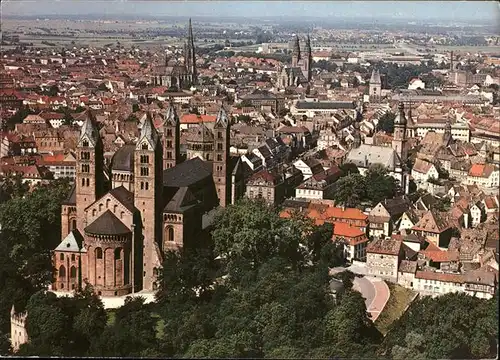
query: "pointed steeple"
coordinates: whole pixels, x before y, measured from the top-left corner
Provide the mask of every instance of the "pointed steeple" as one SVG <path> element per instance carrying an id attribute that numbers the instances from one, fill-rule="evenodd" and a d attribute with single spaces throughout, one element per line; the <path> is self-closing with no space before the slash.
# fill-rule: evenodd
<path id="1" fill-rule="evenodd" d="M 172 126 L 176 126 L 179 121 L 179 118 L 176 111 L 175 107 L 171 101 L 170 103 L 167 112 L 165 120 L 164 125 Z"/>
<path id="2" fill-rule="evenodd" d="M 308 33 L 306 40 L 306 54 L 310 55 L 312 51 L 311 48 L 311 46 L 310 37 Z"/>
<path id="3" fill-rule="evenodd" d="M 194 41 L 192 26 L 192 22 L 190 17 L 189 19 L 188 28 L 188 43 L 190 43 Z"/>
<path id="4" fill-rule="evenodd" d="M 373 68 L 372 73 L 370 80 L 370 84 L 381 84 L 381 80 L 379 71 L 374 69 Z"/>
<path id="5" fill-rule="evenodd" d="M 300 44 L 298 35 L 295 35 L 295 37 L 293 49 L 292 56 L 296 56 L 299 61 L 301 57 L 300 48 Z"/>
<path id="6" fill-rule="evenodd" d="M 225 110 L 223 106 L 222 105 L 217 115 L 215 125 L 214 127 L 222 128 L 226 128 L 229 124 L 229 119 Z"/>
<path id="7" fill-rule="evenodd" d="M 150 144 L 153 149 L 155 148 L 158 141 L 158 134 L 153 124 L 152 118 L 150 113 L 148 113 L 146 118 L 142 126 L 141 131 L 138 142 L 137 143 L 136 149 L 141 149 L 142 145 L 143 144 L 145 139 L 149 144 Z"/>
<path id="8" fill-rule="evenodd" d="M 82 144 L 80 144 L 83 140 L 87 140 L 89 142 L 90 146 L 95 146 L 97 142 L 99 135 L 98 130 L 93 121 L 93 118 L 90 112 L 87 110 L 86 118 L 81 128 L 79 140 L 79 146 Z"/>

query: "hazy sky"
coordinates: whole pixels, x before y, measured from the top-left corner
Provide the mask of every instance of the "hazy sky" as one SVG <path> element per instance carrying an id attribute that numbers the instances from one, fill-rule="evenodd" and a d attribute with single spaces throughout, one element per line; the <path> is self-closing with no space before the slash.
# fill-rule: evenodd
<path id="1" fill-rule="evenodd" d="M 249 17 L 268 16 L 298 16 L 362 18 L 372 17 L 377 18 L 398 18 L 423 20 L 428 19 L 471 20 L 491 20 L 500 19 L 500 8 L 498 2 L 492 1 L 383 1 L 281 1 L 158 1 L 100 0 L 96 1 L 84 0 L 3 0 L 1 6 L 2 14 L 7 15 L 105 14 L 177 16 L 245 16 Z"/>

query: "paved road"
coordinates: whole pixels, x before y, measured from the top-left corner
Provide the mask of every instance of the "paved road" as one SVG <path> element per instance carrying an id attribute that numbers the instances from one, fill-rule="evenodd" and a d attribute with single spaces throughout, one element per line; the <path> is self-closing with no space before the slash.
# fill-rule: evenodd
<path id="1" fill-rule="evenodd" d="M 370 280 L 369 280 L 365 277 L 356 277 L 354 280 L 353 285 L 353 289 L 360 292 L 365 299 L 365 303 L 368 310 L 376 296 L 375 287 Z"/>
<path id="2" fill-rule="evenodd" d="M 365 300 L 367 310 L 371 315 L 372 321 L 375 321 L 385 306 L 390 296 L 390 291 L 386 283 L 382 279 L 366 275 L 367 271 L 364 264 L 358 264 L 356 265 L 352 265 L 347 268 L 339 267 L 330 270 L 332 274 L 347 270 L 362 276 L 356 276 L 353 282 L 353 289 L 360 292 Z"/>

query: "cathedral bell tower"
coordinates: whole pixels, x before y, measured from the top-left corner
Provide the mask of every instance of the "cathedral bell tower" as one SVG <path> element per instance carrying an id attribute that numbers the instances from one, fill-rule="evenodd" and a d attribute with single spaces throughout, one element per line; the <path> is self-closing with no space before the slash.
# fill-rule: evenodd
<path id="1" fill-rule="evenodd" d="M 217 116 L 214 128 L 215 144 L 213 162 L 213 178 L 219 201 L 220 206 L 225 207 L 231 203 L 230 194 L 231 185 L 230 182 L 230 174 L 228 170 L 229 160 L 230 136 L 230 120 L 222 106 Z"/>
<path id="2" fill-rule="evenodd" d="M 180 121 L 174 106 L 171 102 L 166 115 L 165 122 L 164 120 L 162 127 L 163 159 L 163 169 L 168 169 L 177 165 L 180 161 Z"/>
<path id="3" fill-rule="evenodd" d="M 294 44 L 292 54 L 292 67 L 298 67 L 299 63 L 300 59 L 301 61 L 300 45 L 298 36 L 296 35 L 294 40 Z"/>
<path id="4" fill-rule="evenodd" d="M 142 235 L 142 242 L 139 238 L 138 244 L 142 243 L 142 252 L 142 260 L 139 255 L 136 259 L 135 273 L 139 273 L 138 269 L 142 269 L 142 288 L 146 290 L 153 290 L 155 280 L 154 268 L 160 265 L 159 252 L 159 246 L 158 242 L 161 241 L 161 216 L 162 210 L 163 168 L 162 146 L 157 132 L 152 122 L 151 116 L 149 113 L 141 128 L 141 133 L 134 152 L 134 205 L 140 211 L 141 219 L 141 224 L 134 224 L 136 228 L 142 226 L 142 230 L 137 232 Z M 139 250 L 141 247 L 136 245 Z"/>
<path id="5" fill-rule="evenodd" d="M 77 227 L 81 232 L 87 226 L 86 219 L 85 209 L 93 203 L 104 194 L 104 177 L 103 168 L 104 164 L 103 145 L 97 128 L 93 121 L 92 115 L 89 112 L 85 121 L 81 128 L 80 135 L 77 146 L 76 180 L 75 178 L 76 194 L 77 222 Z"/>
<path id="6" fill-rule="evenodd" d="M 304 62 L 304 68 L 305 76 L 310 83 L 311 80 L 312 58 L 312 52 L 310 40 L 310 36 L 308 35 L 307 34 L 305 56 L 303 60 Z"/>
<path id="7" fill-rule="evenodd" d="M 393 136 L 392 145 L 393 150 L 397 153 L 400 162 L 398 167 L 396 168 L 396 172 L 398 172 L 402 175 L 400 181 L 402 189 L 404 189 L 405 193 L 408 193 L 408 186 L 409 184 L 406 171 L 407 157 L 407 141 L 406 132 L 407 120 L 404 111 L 404 105 L 401 101 L 398 106 L 398 113 L 395 118 L 394 123 L 394 132 Z"/>

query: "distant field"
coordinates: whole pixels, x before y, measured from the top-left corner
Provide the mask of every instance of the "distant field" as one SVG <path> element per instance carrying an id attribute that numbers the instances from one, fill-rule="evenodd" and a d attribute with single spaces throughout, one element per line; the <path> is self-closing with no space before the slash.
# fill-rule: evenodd
<path id="1" fill-rule="evenodd" d="M 494 46 L 437 46 L 437 45 L 433 47 L 435 48 L 439 51 L 446 51 L 467 52 L 480 52 L 495 53 L 500 54 L 500 45 Z"/>

